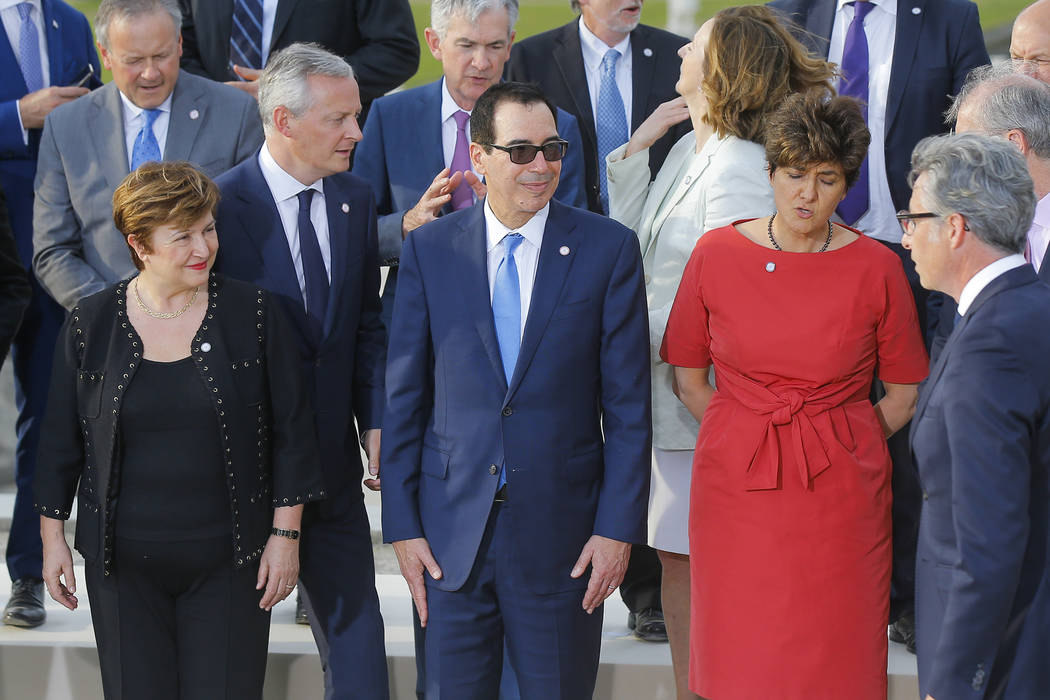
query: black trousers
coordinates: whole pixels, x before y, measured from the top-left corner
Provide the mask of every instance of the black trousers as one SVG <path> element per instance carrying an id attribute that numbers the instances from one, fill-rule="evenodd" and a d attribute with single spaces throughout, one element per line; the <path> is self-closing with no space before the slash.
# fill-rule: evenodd
<path id="1" fill-rule="evenodd" d="M 105 577 L 101 561 L 86 563 L 87 586 L 106 700 L 249 700 L 261 698 L 266 667 L 270 614 L 258 607 L 262 592 L 255 590 L 257 566 L 234 570 L 230 535 L 204 540 L 172 542 L 153 542 L 116 538 L 113 570 Z"/>

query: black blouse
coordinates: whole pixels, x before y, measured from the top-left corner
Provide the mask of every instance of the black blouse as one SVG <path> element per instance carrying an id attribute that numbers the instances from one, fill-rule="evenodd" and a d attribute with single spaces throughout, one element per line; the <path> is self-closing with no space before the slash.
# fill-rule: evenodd
<path id="1" fill-rule="evenodd" d="M 284 314 L 263 289 L 213 273 L 209 281 L 207 314 L 191 344 L 192 362 L 209 396 L 221 440 L 225 484 L 232 513 L 233 562 L 238 569 L 258 559 L 271 532 L 273 507 L 301 504 L 324 497 L 313 417 L 304 393 L 297 348 Z M 35 475 L 35 511 L 50 518 L 68 519 L 74 496 L 79 500 L 75 547 L 90 562 L 102 554 L 104 573 L 111 573 L 116 499 L 120 478 L 120 428 L 125 392 L 142 364 L 142 342 L 128 320 L 125 305 L 127 280 L 82 300 L 66 320 L 57 342 L 47 409 Z"/>

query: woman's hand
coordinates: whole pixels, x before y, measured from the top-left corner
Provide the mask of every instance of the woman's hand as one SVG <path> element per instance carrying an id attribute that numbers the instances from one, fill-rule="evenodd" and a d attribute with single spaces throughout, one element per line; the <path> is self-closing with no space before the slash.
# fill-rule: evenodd
<path id="1" fill-rule="evenodd" d="M 256 590 L 265 590 L 260 602 L 260 608 L 270 611 L 274 605 L 287 597 L 296 584 L 299 568 L 299 541 L 276 535 L 271 535 L 260 559 Z"/>
<path id="2" fill-rule="evenodd" d="M 649 147 L 664 135 L 673 126 L 689 118 L 690 116 L 684 97 L 677 97 L 658 106 L 650 116 L 643 121 L 631 136 L 624 155 L 625 158 Z"/>
<path id="3" fill-rule="evenodd" d="M 79 601 L 75 595 L 76 585 L 71 552 L 64 536 L 64 521 L 41 516 L 41 534 L 43 549 L 42 577 L 49 594 L 55 601 L 70 610 L 76 610 Z"/>

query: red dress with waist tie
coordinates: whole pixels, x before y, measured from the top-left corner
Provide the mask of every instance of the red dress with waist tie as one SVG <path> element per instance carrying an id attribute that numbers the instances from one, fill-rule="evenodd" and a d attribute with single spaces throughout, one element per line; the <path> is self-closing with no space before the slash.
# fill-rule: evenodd
<path id="1" fill-rule="evenodd" d="M 899 259 L 887 247 L 862 235 L 854 242 L 824 253 L 789 253 L 764 248 L 729 226 L 709 232 L 700 239 L 685 270 L 664 337 L 662 359 L 681 368 L 713 366 L 718 388 L 703 418 L 694 459 L 689 530 L 692 580 L 690 688 L 709 700 L 850 698 L 854 700 L 886 699 L 887 626 L 891 559 L 891 464 L 880 425 L 868 397 L 874 375 L 889 383 L 913 384 L 927 376 L 927 360 L 919 332 L 913 299 Z"/>

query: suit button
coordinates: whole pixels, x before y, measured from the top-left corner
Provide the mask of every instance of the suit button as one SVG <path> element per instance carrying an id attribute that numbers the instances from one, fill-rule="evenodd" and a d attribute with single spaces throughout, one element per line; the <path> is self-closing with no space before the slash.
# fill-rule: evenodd
<path id="1" fill-rule="evenodd" d="M 510 416 L 513 414 L 513 410 L 510 406 L 506 407 L 502 410 L 502 415 L 506 417 Z"/>
<path id="2" fill-rule="evenodd" d="M 498 473 L 498 469 L 497 465 L 493 464 L 489 466 L 489 471 L 490 475 L 495 475 Z"/>

